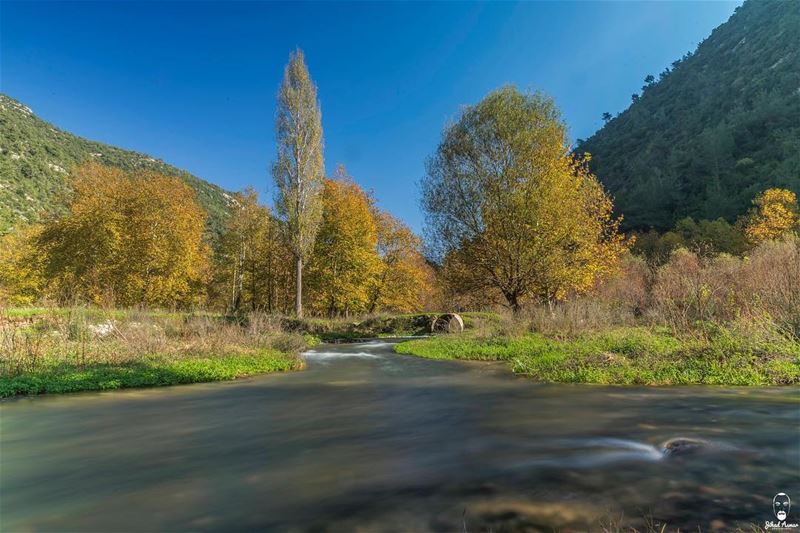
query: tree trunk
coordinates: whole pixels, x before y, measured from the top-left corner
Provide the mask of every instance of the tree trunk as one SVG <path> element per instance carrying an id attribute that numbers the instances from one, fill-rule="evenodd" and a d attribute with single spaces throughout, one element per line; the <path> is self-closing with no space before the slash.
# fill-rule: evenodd
<path id="1" fill-rule="evenodd" d="M 238 315 L 242 304 L 245 263 L 245 259 L 246 249 L 244 243 L 242 243 L 240 248 L 238 268 L 238 275 L 236 295 L 234 302 L 234 312 Z"/>
<path id="2" fill-rule="evenodd" d="M 234 313 L 236 304 L 237 288 L 237 266 L 234 262 L 232 281 L 231 292 L 231 297 L 230 304 L 228 309 L 229 313 Z"/>
<path id="3" fill-rule="evenodd" d="M 296 289 L 295 312 L 297 318 L 302 318 L 303 314 L 302 307 L 302 276 L 303 262 L 302 258 L 298 256 L 296 259 Z"/>
<path id="4" fill-rule="evenodd" d="M 521 307 L 519 301 L 519 295 L 515 292 L 504 293 L 506 298 L 509 306 L 514 314 L 516 315 L 519 311 Z"/>

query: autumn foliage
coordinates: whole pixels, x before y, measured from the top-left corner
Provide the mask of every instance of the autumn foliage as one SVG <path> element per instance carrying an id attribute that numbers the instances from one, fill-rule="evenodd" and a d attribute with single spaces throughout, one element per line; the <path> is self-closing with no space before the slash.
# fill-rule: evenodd
<path id="1" fill-rule="evenodd" d="M 429 307 L 431 299 L 435 297 L 436 289 L 436 279 L 434 271 L 420 251 L 422 244 L 421 239 L 399 220 L 388 213 L 375 209 L 374 214 L 377 230 L 377 250 L 380 260 L 376 274 L 371 282 L 368 309 L 369 313 L 381 309 L 399 312 L 409 312 Z"/>
<path id="2" fill-rule="evenodd" d="M 309 294 L 312 305 L 317 314 L 324 314 L 332 316 L 364 312 L 369 298 L 369 287 L 378 270 L 379 258 L 376 251 L 377 239 L 376 224 L 371 212 L 371 200 L 361 188 L 346 175 L 341 166 L 335 179 L 329 179 L 324 181 L 322 220 L 315 244 L 313 256 L 309 269 Z"/>
<path id="3" fill-rule="evenodd" d="M 12 305 L 24 305 L 34 303 L 42 293 L 44 282 L 42 267 L 42 259 L 35 245 L 42 228 L 38 225 L 20 228 L 0 238 L 0 303 L 6 303 Z"/>
<path id="4" fill-rule="evenodd" d="M 774 240 L 800 229 L 800 211 L 796 194 L 786 189 L 771 188 L 758 195 L 753 201 L 753 207 L 744 221 L 744 232 L 748 240 L 753 244 L 759 244 L 765 241 Z"/>
<path id="5" fill-rule="evenodd" d="M 630 241 L 619 232 L 620 218 L 613 216 L 612 201 L 588 167 L 589 155 L 575 157 L 567 143 L 566 130 L 552 99 L 506 87 L 492 93 L 477 105 L 465 109 L 456 122 L 446 128 L 420 187 L 428 224 L 425 245 L 403 222 L 378 208 L 375 199 L 340 167 L 332 178 L 321 178 L 312 192 L 290 175 L 275 214 L 252 189 L 231 196 L 224 233 L 215 237 L 206 232 L 206 215 L 191 189 L 180 179 L 143 171 L 126 171 L 90 163 L 73 169 L 65 212 L 48 214 L 41 225 L 18 228 L 0 238 L 0 302 L 20 306 L 47 299 L 65 303 L 169 308 L 206 306 L 237 315 L 254 311 L 288 315 L 304 307 L 317 316 L 346 317 L 368 313 L 485 308 L 501 302 L 517 313 L 526 304 L 547 304 L 552 316 L 558 302 L 613 286 Z M 681 283 L 661 287 L 683 295 L 686 275 L 708 257 L 722 256 L 713 269 L 720 272 L 732 264 L 722 252 L 745 257 L 740 264 L 752 265 L 765 254 L 795 256 L 800 217 L 796 194 L 786 189 L 768 189 L 753 199 L 753 209 L 734 226 L 723 220 L 699 223 L 687 218 L 665 235 L 642 234 L 640 248 L 652 268 L 668 262 L 682 273 Z M 778 295 L 769 313 L 791 316 L 798 307 L 792 292 L 790 297 Z M 315 206 L 301 214 L 287 212 L 287 205 L 298 202 L 300 188 Z M 305 272 L 306 284 L 298 306 L 298 279 Z M 297 224 L 304 225 L 302 254 L 298 247 Z M 720 293 L 736 276 L 720 277 Z M 780 323 L 796 329 L 796 322 L 784 317 Z"/>
<path id="6" fill-rule="evenodd" d="M 128 173 L 96 164 L 89 164 L 76 169 L 71 182 L 72 193 L 67 214 L 49 218 L 36 240 L 43 262 L 43 272 L 48 293 L 62 300 L 76 299 L 101 304 L 166 306 L 185 305 L 203 302 L 205 278 L 208 272 L 209 248 L 203 241 L 205 213 L 196 200 L 194 191 L 180 179 L 147 172 Z"/>
<path id="7" fill-rule="evenodd" d="M 421 254 L 421 241 L 403 223 L 377 208 L 373 198 L 348 175 L 341 165 L 333 178 L 324 180 L 321 196 L 322 212 L 319 229 L 306 267 L 307 285 L 303 294 L 304 306 L 319 316 L 346 316 L 382 311 L 412 311 L 424 308 L 433 288 L 434 273 Z M 216 254 L 212 300 L 233 312 L 256 310 L 289 314 L 294 306 L 294 255 L 279 220 L 275 218 L 267 207 L 258 204 L 257 196 L 253 190 L 235 196 L 231 215 Z"/>
<path id="8" fill-rule="evenodd" d="M 453 293 L 471 293 L 488 304 L 498 294 L 511 309 L 518 310 L 525 301 L 556 303 L 571 293 L 585 292 L 615 269 L 618 258 L 626 248 L 617 219 L 612 216 L 612 203 L 597 180 L 589 171 L 585 160 L 574 158 L 567 144 L 565 127 L 552 99 L 539 94 L 522 93 L 511 87 L 505 87 L 488 95 L 482 102 L 465 110 L 457 122 L 445 130 L 441 143 L 428 164 L 428 175 L 422 182 L 423 206 L 428 216 L 428 239 L 442 258 L 444 280 Z"/>
<path id="9" fill-rule="evenodd" d="M 359 187 L 340 165 L 335 179 L 326 180 L 323 193 L 323 217 L 309 270 L 309 300 L 316 313 L 329 316 L 344 316 L 381 310 L 410 311 L 422 309 L 427 293 L 431 290 L 432 270 L 420 253 L 421 241 L 403 223 L 374 206 L 374 199 Z"/>
<path id="10" fill-rule="evenodd" d="M 294 257 L 286 242 L 280 223 L 273 215 L 269 208 L 258 203 L 257 193 L 251 188 L 241 193 L 233 195 L 231 213 L 217 247 L 214 262 L 214 277 L 210 292 L 212 305 L 236 313 L 247 311 L 286 312 L 294 305 L 294 292 L 291 287 L 294 280 Z"/>

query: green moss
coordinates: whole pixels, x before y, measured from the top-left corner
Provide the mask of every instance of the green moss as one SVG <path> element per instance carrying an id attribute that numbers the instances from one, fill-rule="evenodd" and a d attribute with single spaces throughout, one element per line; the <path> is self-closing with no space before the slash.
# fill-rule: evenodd
<path id="1" fill-rule="evenodd" d="M 800 383 L 800 344 L 796 342 L 759 342 L 724 331 L 708 339 L 684 340 L 676 338 L 665 330 L 644 328 L 624 328 L 607 331 L 583 334 L 574 338 L 558 340 L 535 333 L 513 338 L 505 337 L 481 339 L 464 336 L 447 336 L 404 342 L 395 347 L 398 353 L 437 359 L 506 360 L 513 371 L 541 381 L 579 383 L 663 385 L 694 384 L 723 385 L 771 385 Z"/>
<path id="2" fill-rule="evenodd" d="M 156 356 L 135 362 L 116 364 L 92 364 L 84 367 L 72 364 L 62 364 L 49 366 L 39 371 L 14 377 L 0 377 L 0 397 L 30 394 L 57 393 L 98 390 L 162 386 L 228 380 L 255 374 L 296 370 L 302 368 L 303 362 L 297 356 L 271 350 L 266 350 L 255 354 L 222 356 L 211 358 L 189 358 L 178 360 L 169 360 Z"/>

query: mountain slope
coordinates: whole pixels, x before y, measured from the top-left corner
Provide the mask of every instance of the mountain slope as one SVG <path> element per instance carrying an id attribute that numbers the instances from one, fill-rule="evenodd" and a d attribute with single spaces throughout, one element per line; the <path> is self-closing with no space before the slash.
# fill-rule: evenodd
<path id="1" fill-rule="evenodd" d="M 690 54 L 676 62 L 655 81 L 646 84 L 640 97 L 635 96 L 629 108 L 611 120 L 591 138 L 578 144 L 577 151 L 592 153 L 592 168 L 615 199 L 616 208 L 624 215 L 626 229 L 658 228 L 665 229 L 684 216 L 712 219 L 723 217 L 731 221 L 747 209 L 752 198 L 759 192 L 771 186 L 787 187 L 800 194 L 800 1 L 749 0 Z"/>
<path id="2" fill-rule="evenodd" d="M 207 225 L 212 234 L 218 234 L 227 215 L 230 195 L 222 188 L 202 180 L 185 171 L 143 154 L 84 139 L 63 131 L 40 119 L 28 108 L 10 97 L 0 94 L 0 234 L 19 223 L 38 220 L 43 211 L 61 208 L 62 194 L 66 189 L 66 177 L 70 167 L 91 160 L 129 170 L 146 169 L 181 178 L 196 191 L 199 202 L 209 214 Z"/>

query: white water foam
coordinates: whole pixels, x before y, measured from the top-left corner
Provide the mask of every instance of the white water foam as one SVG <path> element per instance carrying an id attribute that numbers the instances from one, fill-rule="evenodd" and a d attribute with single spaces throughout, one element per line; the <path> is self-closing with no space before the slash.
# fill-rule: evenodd
<path id="1" fill-rule="evenodd" d="M 559 452 L 550 457 L 539 457 L 520 460 L 513 463 L 516 468 L 545 466 L 549 467 L 566 466 L 577 468 L 590 468 L 620 462 L 629 462 L 633 461 L 654 462 L 662 460 L 664 456 L 659 449 L 654 446 L 636 441 L 614 438 L 595 438 L 584 440 L 563 442 L 556 448 L 570 450 L 574 452 L 562 456 Z"/>
<path id="2" fill-rule="evenodd" d="M 360 357 L 361 358 L 378 358 L 382 357 L 379 355 L 361 351 L 355 352 L 324 351 L 323 351 L 309 351 L 302 353 L 303 357 L 312 359 L 317 358 L 321 359 L 338 358 Z"/>

